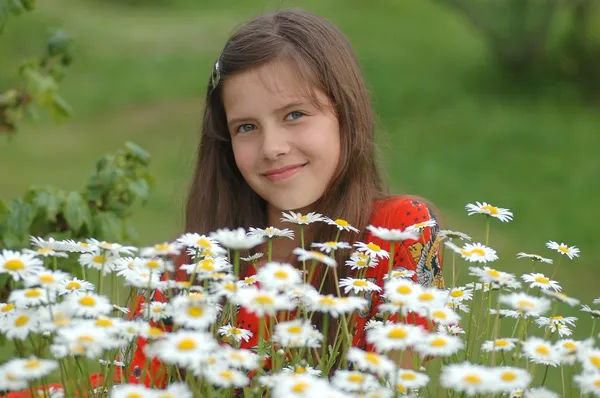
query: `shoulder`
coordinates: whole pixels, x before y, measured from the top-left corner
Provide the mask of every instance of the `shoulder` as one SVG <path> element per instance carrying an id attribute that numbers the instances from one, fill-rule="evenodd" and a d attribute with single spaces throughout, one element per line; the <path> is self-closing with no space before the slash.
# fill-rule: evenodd
<path id="1" fill-rule="evenodd" d="M 398 195 L 384 198 L 375 202 L 371 218 L 371 224 L 378 227 L 404 229 L 409 226 L 432 219 L 436 218 L 435 213 L 431 205 L 421 198 L 409 195 Z"/>

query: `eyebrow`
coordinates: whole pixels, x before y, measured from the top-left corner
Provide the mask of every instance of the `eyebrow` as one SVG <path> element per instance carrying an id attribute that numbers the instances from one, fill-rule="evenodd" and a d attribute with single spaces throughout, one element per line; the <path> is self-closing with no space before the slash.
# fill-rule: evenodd
<path id="1" fill-rule="evenodd" d="M 305 104 L 305 101 L 294 101 L 289 103 L 274 110 L 273 113 L 280 113 L 288 109 L 303 105 Z M 252 119 L 251 117 L 241 117 L 237 118 L 234 118 L 228 121 L 227 122 L 228 127 L 230 128 L 234 125 L 241 122 Z"/>

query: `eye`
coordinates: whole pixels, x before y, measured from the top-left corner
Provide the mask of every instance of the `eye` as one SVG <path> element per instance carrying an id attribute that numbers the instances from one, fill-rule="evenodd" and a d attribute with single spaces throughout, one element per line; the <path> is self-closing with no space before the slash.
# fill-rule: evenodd
<path id="1" fill-rule="evenodd" d="M 303 112 L 299 111 L 292 111 L 294 112 L 290 112 L 286 117 L 286 120 L 295 120 L 305 115 Z"/>
<path id="2" fill-rule="evenodd" d="M 253 124 L 242 124 L 237 128 L 236 133 L 244 133 L 252 131 L 255 127 Z"/>

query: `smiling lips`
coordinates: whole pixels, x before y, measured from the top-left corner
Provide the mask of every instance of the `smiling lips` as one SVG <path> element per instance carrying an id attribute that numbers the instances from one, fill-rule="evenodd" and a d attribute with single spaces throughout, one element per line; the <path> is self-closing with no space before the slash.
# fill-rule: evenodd
<path id="1" fill-rule="evenodd" d="M 291 177 L 303 169 L 306 163 L 302 164 L 299 164 L 287 166 L 277 169 L 270 170 L 262 174 L 271 181 L 280 181 Z"/>

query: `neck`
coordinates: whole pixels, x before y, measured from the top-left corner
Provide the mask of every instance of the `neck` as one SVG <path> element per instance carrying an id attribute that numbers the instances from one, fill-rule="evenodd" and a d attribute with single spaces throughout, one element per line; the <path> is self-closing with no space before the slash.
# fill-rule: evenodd
<path id="1" fill-rule="evenodd" d="M 295 248 L 302 247 L 300 225 L 281 221 L 282 215 L 282 211 L 268 204 L 267 213 L 267 226 L 271 226 L 280 229 L 291 229 L 294 233 L 294 240 L 285 237 L 273 239 L 272 250 L 272 260 L 277 261 L 295 263 L 295 255 L 291 254 Z M 310 225 L 304 225 L 303 230 L 305 249 L 310 251 L 310 246 L 313 227 Z M 265 259 L 267 252 L 267 246 L 265 242 L 259 249 L 265 253 Z M 301 208 L 298 212 L 304 214 L 310 210 Z"/>

